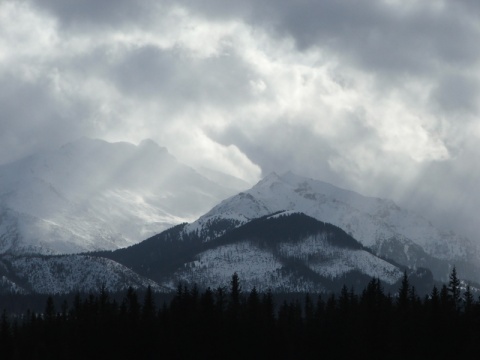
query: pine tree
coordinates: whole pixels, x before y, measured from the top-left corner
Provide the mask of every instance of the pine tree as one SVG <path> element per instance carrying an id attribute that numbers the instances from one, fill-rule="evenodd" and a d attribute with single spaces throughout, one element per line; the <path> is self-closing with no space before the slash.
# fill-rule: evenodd
<path id="1" fill-rule="evenodd" d="M 407 274 L 405 270 L 404 273 L 400 288 L 399 289 L 397 303 L 398 309 L 402 312 L 404 312 L 408 310 L 409 304 L 409 297 L 410 287 Z"/>
<path id="2" fill-rule="evenodd" d="M 44 316 L 47 321 L 51 321 L 54 319 L 55 315 L 55 309 L 54 302 L 52 296 L 48 296 L 45 308 Z"/>
<path id="3" fill-rule="evenodd" d="M 202 312 L 207 319 L 207 320 L 211 321 L 214 315 L 215 305 L 214 296 L 213 292 L 209 286 L 201 296 L 200 299 L 200 308 Z"/>
<path id="4" fill-rule="evenodd" d="M 4 309 L 1 317 L 0 324 L 0 337 L 1 339 L 8 338 L 10 334 L 10 324 L 6 310 Z"/>
<path id="5" fill-rule="evenodd" d="M 321 294 L 320 294 L 317 299 L 315 311 L 315 319 L 319 324 L 322 320 L 323 321 L 325 314 L 326 310 L 325 309 L 326 305 L 324 300 L 323 299 Z"/>
<path id="6" fill-rule="evenodd" d="M 436 286 L 434 286 L 430 296 L 430 301 L 432 314 L 434 314 L 434 315 L 438 312 L 440 301 L 440 295 L 438 290 Z"/>
<path id="7" fill-rule="evenodd" d="M 129 287 L 125 298 L 124 301 L 126 305 L 128 318 L 131 323 L 132 324 L 137 322 L 139 318 L 140 312 L 140 304 L 138 301 L 138 299 L 136 291 L 131 287 Z"/>
<path id="8" fill-rule="evenodd" d="M 215 292 L 215 306 L 218 318 L 220 319 L 223 317 L 226 306 L 226 291 L 224 287 L 218 287 Z"/>
<path id="9" fill-rule="evenodd" d="M 144 321 L 151 322 L 153 319 L 155 315 L 156 311 L 155 306 L 155 302 L 153 297 L 153 293 L 151 288 L 150 285 L 149 285 L 146 291 L 142 308 L 142 318 Z"/>
<path id="10" fill-rule="evenodd" d="M 465 308 L 464 306 L 465 312 L 466 313 L 470 313 L 472 309 L 474 302 L 474 298 L 472 293 L 471 290 L 470 284 L 467 284 L 466 289 L 466 290 L 464 293 L 464 302 Z"/>
<path id="11" fill-rule="evenodd" d="M 449 295 L 449 291 L 446 285 L 444 283 L 441 288 L 440 295 L 440 304 L 442 311 L 446 312 L 444 311 L 450 310 L 452 302 Z"/>
<path id="12" fill-rule="evenodd" d="M 6 310 L 4 309 L 1 317 L 0 324 L 0 347 L 2 355 L 6 358 L 9 358 L 13 347 L 12 344 L 12 334 L 11 327 Z"/>
<path id="13" fill-rule="evenodd" d="M 250 293 L 247 300 L 248 316 L 250 322 L 259 324 L 258 323 L 260 310 L 260 301 L 258 293 L 255 286 L 253 288 Z"/>
<path id="14" fill-rule="evenodd" d="M 449 277 L 449 281 L 448 290 L 450 294 L 455 310 L 459 310 L 460 300 L 460 281 L 457 276 L 456 269 L 456 267 L 454 266 L 451 273 Z"/>
<path id="15" fill-rule="evenodd" d="M 230 285 L 230 295 L 229 312 L 232 320 L 237 320 L 239 314 L 240 304 L 241 288 L 239 282 L 239 278 L 236 272 L 232 275 L 232 279 Z"/>
<path id="16" fill-rule="evenodd" d="M 262 300 L 262 312 L 264 316 L 264 320 L 267 326 L 268 327 L 272 327 L 274 323 L 275 319 L 275 314 L 274 310 L 275 308 L 274 304 L 273 295 L 270 289 L 268 289 L 266 294 L 263 295 Z"/>
<path id="17" fill-rule="evenodd" d="M 338 305 L 340 313 L 340 314 L 345 315 L 348 313 L 350 306 L 350 295 L 348 289 L 345 284 L 343 285 L 338 301 Z"/>
<path id="18" fill-rule="evenodd" d="M 314 305 L 312 301 L 309 293 L 308 292 L 305 296 L 305 317 L 306 323 L 312 324 L 314 317 Z"/>

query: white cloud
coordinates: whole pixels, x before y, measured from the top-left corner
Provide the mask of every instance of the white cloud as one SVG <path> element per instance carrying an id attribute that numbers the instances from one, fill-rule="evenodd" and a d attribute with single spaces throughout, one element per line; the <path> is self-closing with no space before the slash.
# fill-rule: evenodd
<path id="1" fill-rule="evenodd" d="M 93 1 L 47 0 L 43 2 L 5 1 L 0 4 L 0 104 L 3 113 L 0 125 L 0 164 L 45 147 L 60 145 L 82 135 L 137 143 L 144 138 L 153 138 L 184 162 L 214 168 L 254 181 L 264 172 L 288 169 L 376 195 L 393 197 L 419 207 L 407 194 L 422 188 L 424 203 L 435 201 L 439 208 L 453 199 L 445 195 L 433 196 L 446 191 L 445 186 L 431 181 L 430 188 L 417 185 L 433 178 L 440 172 L 453 187 L 458 177 L 471 177 L 480 180 L 474 155 L 479 153 L 479 50 L 476 44 L 480 31 L 473 3 L 436 1 L 426 3 L 370 0 L 353 4 L 349 1 L 306 1 L 294 5 L 288 1 L 245 2 L 230 4 L 216 0 L 167 2 Z M 465 213 L 480 210 L 472 203 Z"/>

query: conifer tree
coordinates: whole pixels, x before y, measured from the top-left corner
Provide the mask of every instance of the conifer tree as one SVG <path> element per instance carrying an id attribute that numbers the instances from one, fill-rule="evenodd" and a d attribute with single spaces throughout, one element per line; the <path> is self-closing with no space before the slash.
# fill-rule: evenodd
<path id="1" fill-rule="evenodd" d="M 311 295 L 307 293 L 305 296 L 305 319 L 307 323 L 311 323 L 313 321 L 314 315 L 314 306 L 310 296 Z"/>
<path id="2" fill-rule="evenodd" d="M 154 317 L 156 312 L 154 299 L 153 297 L 153 293 L 150 285 L 149 284 L 146 291 L 142 308 L 142 319 L 145 321 L 151 321 Z"/>
<path id="3" fill-rule="evenodd" d="M 200 299 L 200 307 L 202 312 L 207 318 L 211 320 L 214 314 L 215 306 L 214 296 L 213 292 L 209 286 L 201 296 Z"/>
<path id="4" fill-rule="evenodd" d="M 230 284 L 230 296 L 229 309 L 230 315 L 232 320 L 237 320 L 240 307 L 240 303 L 241 289 L 239 282 L 239 278 L 237 273 L 235 272 L 232 277 Z"/>
<path id="5" fill-rule="evenodd" d="M 139 318 L 140 312 L 140 304 L 138 301 L 138 297 L 136 291 L 131 287 L 129 287 L 125 298 L 124 301 L 126 305 L 127 312 L 128 318 L 131 323 L 136 323 Z"/>
<path id="6" fill-rule="evenodd" d="M 323 320 L 325 313 L 325 309 L 326 305 L 324 300 L 323 299 L 321 294 L 319 294 L 317 299 L 315 311 L 315 318 L 317 322 L 319 322 Z"/>
<path id="7" fill-rule="evenodd" d="M 0 324 L 0 339 L 4 340 L 5 339 L 9 337 L 10 333 L 10 322 L 9 322 L 6 310 L 4 309 L 1 317 Z M 4 341 L 1 342 L 5 343 Z"/>
<path id="8" fill-rule="evenodd" d="M 224 287 L 218 287 L 215 292 L 215 307 L 219 318 L 222 318 L 224 312 L 226 307 L 226 301 L 227 303 L 226 296 L 226 291 Z"/>
<path id="9" fill-rule="evenodd" d="M 259 318 L 260 306 L 260 301 L 256 287 L 253 287 L 253 288 L 250 293 L 247 300 L 248 316 L 250 321 L 254 323 L 258 322 Z"/>
<path id="10" fill-rule="evenodd" d="M 401 312 L 405 312 L 408 308 L 409 304 L 409 296 L 410 288 L 407 273 L 405 270 L 404 273 L 402 280 L 401 285 L 399 289 L 397 302 L 398 308 Z"/>
<path id="11" fill-rule="evenodd" d="M 450 294 L 455 310 L 459 310 L 460 300 L 460 281 L 457 276 L 456 267 L 454 266 L 450 275 L 449 278 L 448 290 Z"/>
<path id="12" fill-rule="evenodd" d="M 11 326 L 8 318 L 6 310 L 4 308 L 4 310 L 1 317 L 0 324 L 0 347 L 2 355 L 3 356 L 7 357 L 10 355 L 12 348 L 11 340 L 12 340 Z"/>
<path id="13" fill-rule="evenodd" d="M 430 297 L 431 310 L 434 315 L 438 312 L 440 301 L 440 295 L 438 290 L 436 286 L 434 284 Z"/>
<path id="14" fill-rule="evenodd" d="M 343 285 L 340 294 L 338 301 L 338 304 L 339 310 L 342 315 L 346 315 L 348 313 L 350 306 L 350 295 L 346 285 Z"/>
<path id="15" fill-rule="evenodd" d="M 449 293 L 448 287 L 444 284 L 443 284 L 440 291 L 440 304 L 441 308 L 443 311 L 450 310 L 452 302 L 450 298 Z"/>
<path id="16" fill-rule="evenodd" d="M 470 313 L 472 309 L 474 302 L 474 298 L 471 289 L 470 284 L 467 284 L 466 289 L 466 290 L 464 293 L 464 299 L 465 313 Z"/>
<path id="17" fill-rule="evenodd" d="M 55 315 L 55 308 L 52 296 L 48 296 L 45 308 L 44 316 L 47 321 L 51 321 L 54 319 Z"/>
<path id="18" fill-rule="evenodd" d="M 267 326 L 273 326 L 275 320 L 275 316 L 274 309 L 275 307 L 272 293 L 270 289 L 268 289 L 266 294 L 263 295 L 262 300 L 262 312 Z"/>

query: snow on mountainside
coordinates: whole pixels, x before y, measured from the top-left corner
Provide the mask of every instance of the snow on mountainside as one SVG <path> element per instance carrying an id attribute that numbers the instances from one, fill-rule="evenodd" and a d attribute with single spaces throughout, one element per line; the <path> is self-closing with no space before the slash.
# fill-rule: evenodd
<path id="1" fill-rule="evenodd" d="M 165 291 L 165 289 L 153 281 L 145 278 L 120 264 L 109 259 L 80 255 L 69 255 L 65 256 L 37 256 L 19 257 L 5 256 L 0 259 L 0 272 L 4 273 L 2 278 L 11 283 L 14 288 L 2 292 L 13 292 L 55 294 L 74 292 L 97 292 L 103 285 L 107 291 L 121 291 L 130 287 L 144 289 L 149 286 L 156 291 Z M 14 282 L 7 278 L 13 275 Z"/>
<path id="2" fill-rule="evenodd" d="M 245 289 L 271 290 L 275 292 L 312 292 L 337 291 L 345 284 L 360 289 L 373 277 L 377 277 L 388 287 L 395 289 L 403 273 L 402 268 L 373 254 L 352 237 L 336 226 L 316 220 L 304 214 L 293 212 L 286 212 L 254 219 L 210 241 L 204 241 L 195 234 L 188 236 L 183 231 L 187 225 L 181 224 L 133 246 L 111 252 L 105 251 L 83 255 L 42 256 L 38 255 L 24 256 L 0 255 L 0 274 L 6 281 L 2 291 L 9 292 L 9 285 L 17 286 L 19 290 L 10 287 L 10 291 L 20 291 L 47 293 L 61 293 L 75 291 L 95 291 L 103 284 L 111 291 L 121 290 L 128 286 L 144 288 L 149 285 L 158 291 L 174 291 L 179 282 L 195 283 L 202 287 L 218 287 L 227 284 L 232 274 L 237 272 Z M 422 284 L 431 284 L 431 277 L 427 277 Z"/>
<path id="3" fill-rule="evenodd" d="M 331 291 L 345 284 L 352 286 L 377 276 L 385 284 L 392 286 L 401 279 L 403 272 L 401 268 L 374 255 L 341 229 L 299 213 L 288 213 L 258 218 L 229 231 L 225 235 L 207 242 L 185 263 L 177 269 L 164 285 L 171 287 L 179 281 L 217 287 L 228 282 L 230 276 L 236 271 L 246 289 L 256 288 L 263 291 L 270 289 L 275 292 L 308 292 Z"/>
<path id="4" fill-rule="evenodd" d="M 333 224 L 345 230 L 364 245 L 379 255 L 389 258 L 408 266 L 430 266 L 430 257 L 440 261 L 459 262 L 471 262 L 478 259 L 478 250 L 468 239 L 462 238 L 452 233 L 444 233 L 434 227 L 428 221 L 417 214 L 399 208 L 393 201 L 363 196 L 354 192 L 339 188 L 327 183 L 298 176 L 290 172 L 280 176 L 273 172 L 249 190 L 225 200 L 199 219 L 186 227 L 185 232 L 203 235 L 206 240 L 212 239 L 230 229 L 245 223 L 252 219 L 281 211 L 292 211 L 301 212 L 319 220 Z"/>
<path id="5" fill-rule="evenodd" d="M 282 268 L 282 264 L 271 252 L 261 249 L 257 246 L 243 241 L 242 243 L 225 245 L 214 249 L 207 250 L 197 255 L 195 260 L 184 265 L 184 267 L 179 269 L 166 284 L 172 287 L 180 281 L 195 284 L 208 284 L 213 288 L 217 288 L 228 284 L 232 274 L 236 272 L 242 280 L 242 282 L 248 284 L 249 289 L 255 287 L 261 291 L 265 291 L 270 288 L 274 291 L 280 288 L 292 291 L 312 291 L 314 285 L 311 281 L 306 284 L 301 283 L 295 278 L 291 276 L 287 279 L 279 273 Z"/>
<path id="6" fill-rule="evenodd" d="M 348 272 L 356 270 L 370 277 L 376 277 L 388 284 L 393 284 L 399 280 L 402 274 L 398 267 L 379 258 L 364 250 L 356 249 L 346 249 L 335 246 L 327 242 L 325 234 L 321 236 L 311 236 L 304 239 L 298 243 L 284 243 L 280 244 L 280 253 L 285 256 L 291 257 L 300 260 L 306 261 L 311 269 L 317 273 L 332 279 L 338 278 Z"/>
<path id="7" fill-rule="evenodd" d="M 249 290 L 255 286 L 260 291 L 271 290 L 275 292 L 317 292 L 330 290 L 311 280 L 296 276 L 292 272 L 285 273 L 285 264 L 272 253 L 248 241 L 235 244 L 226 245 L 200 253 L 193 262 L 187 263 L 177 272 L 173 276 L 166 286 L 172 287 L 180 281 L 201 284 L 208 284 L 214 288 L 221 286 L 229 282 L 230 275 L 236 272 Z M 318 237 L 306 237 L 299 245 L 286 242 L 279 244 L 281 254 L 285 258 L 291 258 L 304 261 L 313 272 L 331 280 L 341 279 L 345 275 L 351 272 L 356 271 L 369 277 L 376 277 L 385 283 L 392 285 L 399 281 L 403 272 L 397 267 L 363 250 L 344 249 L 327 244 Z"/>
<path id="8" fill-rule="evenodd" d="M 0 253 L 72 253 L 103 249 L 114 249 L 134 244 L 175 224 L 193 220 L 224 198 L 235 193 L 234 189 L 225 188 L 199 174 L 191 168 L 180 163 L 164 149 L 149 139 L 137 146 L 127 143 L 109 143 L 101 140 L 83 139 L 67 144 L 56 150 L 35 155 L 0 167 Z"/>

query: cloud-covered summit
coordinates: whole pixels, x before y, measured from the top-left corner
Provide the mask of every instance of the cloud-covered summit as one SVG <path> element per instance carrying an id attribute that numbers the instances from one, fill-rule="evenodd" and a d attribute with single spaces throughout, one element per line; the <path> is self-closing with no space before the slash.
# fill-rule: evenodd
<path id="1" fill-rule="evenodd" d="M 480 155 L 479 90 L 479 5 L 472 1 L 424 1 L 369 0 L 358 2 L 331 0 L 294 2 L 283 0 L 228 2 L 216 0 L 189 1 L 100 1 L 48 0 L 40 2 L 5 0 L 0 5 L 0 109 L 0 165 L 45 148 L 55 147 L 84 135 L 114 141 L 124 140 L 136 143 L 145 138 L 152 138 L 184 162 L 227 172 L 253 183 L 264 173 L 289 170 L 334 183 L 368 194 L 393 198 L 404 205 L 427 211 L 440 223 L 476 234 L 476 222 L 470 215 L 479 211 L 480 196 L 476 190 L 479 178 L 476 162 Z"/>

